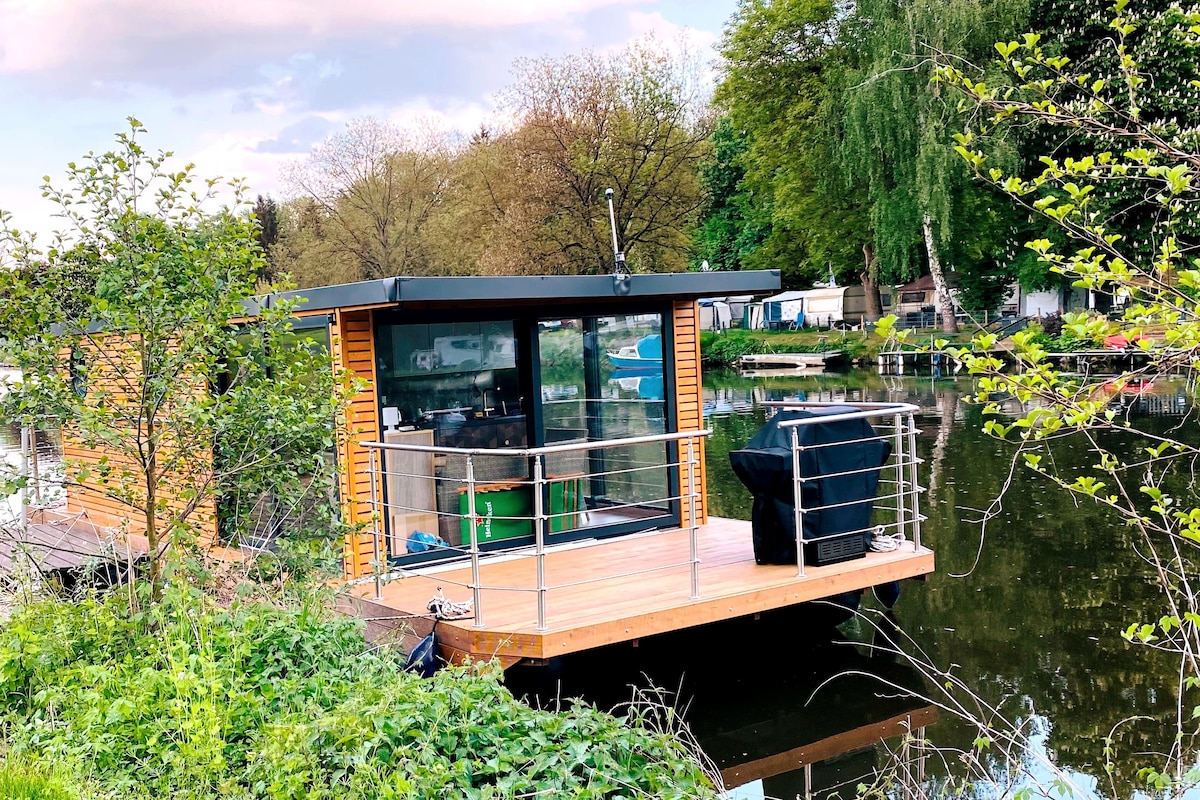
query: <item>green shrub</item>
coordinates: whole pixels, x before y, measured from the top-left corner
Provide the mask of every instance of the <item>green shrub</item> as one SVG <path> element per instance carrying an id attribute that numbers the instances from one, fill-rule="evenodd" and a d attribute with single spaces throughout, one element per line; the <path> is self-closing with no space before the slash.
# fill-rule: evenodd
<path id="1" fill-rule="evenodd" d="M 742 355 L 770 352 L 763 340 L 753 337 L 742 331 L 730 331 L 721 334 L 703 333 L 701 339 L 702 360 L 715 365 L 733 366 Z"/>
<path id="2" fill-rule="evenodd" d="M 537 792 L 584 797 L 705 797 L 713 793 L 698 764 L 675 737 L 584 707 L 560 714 L 535 710 L 515 699 L 502 684 L 497 667 L 449 668 L 424 681 L 400 670 L 397 652 L 367 647 L 354 621 L 332 615 L 311 600 L 287 606 L 253 602 L 223 610 L 198 593 L 172 586 L 161 604 L 132 617 L 119 601 L 42 602 L 20 610 L 0 632 L 0 691 L 5 699 L 2 717 L 11 753 L 68 766 L 114 797 L 321 799 L 364 797 L 510 796 Z"/>
<path id="3" fill-rule="evenodd" d="M 64 783 L 56 774 L 47 772 L 43 765 L 27 763 L 9 759 L 0 766 L 0 800 L 80 800 L 79 793 L 67 789 Z"/>

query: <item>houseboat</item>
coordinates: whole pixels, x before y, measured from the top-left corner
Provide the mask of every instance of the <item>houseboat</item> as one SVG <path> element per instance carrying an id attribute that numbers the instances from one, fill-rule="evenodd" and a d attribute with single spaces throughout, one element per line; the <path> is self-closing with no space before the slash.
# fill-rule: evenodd
<path id="1" fill-rule="evenodd" d="M 932 572 L 934 554 L 920 544 L 912 408 L 861 408 L 893 446 L 880 491 L 885 524 L 906 535 L 908 546 L 827 565 L 804 564 L 804 547 L 793 565 L 756 565 L 750 522 L 713 518 L 708 509 L 699 341 L 699 297 L 777 291 L 778 271 L 608 276 L 403 277 L 300 290 L 295 331 L 329 350 L 333 365 L 359 378 L 336 457 L 343 519 L 358 526 L 344 543 L 345 606 L 367 619 L 372 636 L 403 630 L 422 634 L 432 626 L 431 605 L 438 614 L 437 634 L 449 657 L 532 661 L 811 601 Z M 119 511 L 85 482 L 68 491 L 67 504 L 98 524 L 120 524 Z M 195 518 L 211 521 L 207 541 L 218 544 L 217 508 Z M 96 453 L 82 453 L 66 433 L 66 455 L 95 459 Z M 636 353 L 636 374 L 616 357 Z"/>

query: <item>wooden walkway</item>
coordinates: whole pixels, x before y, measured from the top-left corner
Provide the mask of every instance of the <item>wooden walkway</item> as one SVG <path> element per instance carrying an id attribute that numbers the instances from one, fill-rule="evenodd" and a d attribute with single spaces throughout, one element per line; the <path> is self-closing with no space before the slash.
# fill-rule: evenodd
<path id="1" fill-rule="evenodd" d="M 807 567 L 805 577 L 799 577 L 795 566 L 759 566 L 754 563 L 750 522 L 712 518 L 699 530 L 700 598 L 691 600 L 688 530 L 680 529 L 568 545 L 549 551 L 545 557 L 547 630 L 537 631 L 536 563 L 534 557 L 502 556 L 481 563 L 481 628 L 474 619 L 444 620 L 436 628 L 446 656 L 454 660 L 498 658 L 506 667 L 523 659 L 541 660 L 611 644 L 740 617 L 933 572 L 934 553 L 925 547 L 916 552 L 910 543 L 891 553 L 869 553 L 863 558 L 821 567 Z M 349 610 L 369 620 L 368 635 L 374 637 L 402 631 L 421 636 L 430 629 L 426 605 L 440 587 L 450 601 L 470 600 L 470 564 L 460 563 L 407 574 L 384 585 L 382 598 L 374 599 L 374 584 L 359 584 L 347 598 Z"/>
<path id="2" fill-rule="evenodd" d="M 15 527 L 0 534 L 0 575 L 31 570 L 46 573 L 64 571 L 88 571 L 103 564 L 122 569 L 146 557 L 145 547 L 127 543 L 116 537 L 112 529 L 91 522 L 83 512 L 66 512 L 51 510 L 40 510 L 33 514 L 28 526 L 23 529 Z"/>
<path id="3" fill-rule="evenodd" d="M 740 370 L 747 371 L 758 369 L 785 369 L 798 370 L 815 367 L 822 367 L 831 362 L 841 360 L 844 356 L 844 352 L 840 350 L 832 350 L 814 353 L 783 353 L 749 354 L 740 356 L 738 360 L 738 366 Z"/>

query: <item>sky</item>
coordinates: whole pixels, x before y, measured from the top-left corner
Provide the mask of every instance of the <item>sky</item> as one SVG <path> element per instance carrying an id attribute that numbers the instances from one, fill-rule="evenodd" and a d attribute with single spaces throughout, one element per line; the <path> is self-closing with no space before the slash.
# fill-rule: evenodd
<path id="1" fill-rule="evenodd" d="M 169 150 L 197 166 L 199 175 L 245 177 L 253 193 L 284 196 L 279 168 L 304 157 L 313 145 L 357 117 L 370 116 L 403 124 L 430 119 L 449 129 L 469 132 L 496 114 L 496 94 L 511 82 L 514 58 L 614 51 L 649 34 L 669 43 L 684 37 L 693 48 L 711 54 L 737 0 L 0 0 L 0 209 L 12 213 L 15 226 L 45 234 L 57 227 L 39 187 L 45 174 L 59 185 L 66 164 L 90 151 L 104 152 L 133 115 L 149 130 L 142 140 L 149 148 Z"/>

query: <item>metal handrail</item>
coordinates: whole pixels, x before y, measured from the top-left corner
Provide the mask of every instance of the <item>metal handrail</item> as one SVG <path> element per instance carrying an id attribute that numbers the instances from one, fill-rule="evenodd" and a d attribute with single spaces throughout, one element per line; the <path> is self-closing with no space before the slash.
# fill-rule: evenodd
<path id="1" fill-rule="evenodd" d="M 553 519 L 568 516 L 573 512 L 546 512 L 543 494 L 547 485 L 557 480 L 545 475 L 545 457 L 559 454 L 621 448 L 645 444 L 665 444 L 687 440 L 686 458 L 680 454 L 661 463 L 601 472 L 595 475 L 623 474 L 672 469 L 686 470 L 686 491 L 647 501 L 617 504 L 613 508 L 624 508 L 660 502 L 686 501 L 689 515 L 689 560 L 672 565 L 691 564 L 691 598 L 699 598 L 699 558 L 697 509 L 698 491 L 695 440 L 712 434 L 711 428 L 597 441 L 584 441 L 524 448 L 465 448 L 402 443 L 374 442 L 361 443 L 370 453 L 370 473 L 372 485 L 372 505 L 376 512 L 372 521 L 374 583 L 377 599 L 382 597 L 385 555 L 381 543 L 379 508 L 396 507 L 378 497 L 377 480 L 382 476 L 408 474 L 414 478 L 452 481 L 466 486 L 467 513 L 448 515 L 469 520 L 477 520 L 477 483 L 474 461 L 475 457 L 499 457 L 531 460 L 531 476 L 504 481 L 532 488 L 533 515 L 512 517 L 533 522 L 534 542 L 532 556 L 536 561 L 536 587 L 532 590 L 513 587 L 499 587 L 511 591 L 536 591 L 537 597 L 538 631 L 547 631 L 546 595 L 550 588 L 545 575 L 546 536 L 547 526 Z M 378 467 L 382 451 L 424 453 L 465 459 L 465 479 L 388 472 Z M 481 604 L 480 555 L 477 524 L 468 524 L 469 542 L 438 549 L 468 554 L 471 562 L 471 585 L 474 608 L 474 627 L 484 627 Z M 510 550 L 511 554 L 529 557 L 529 553 Z M 443 515 L 435 509 L 430 512 Z"/>
<path id="2" fill-rule="evenodd" d="M 566 443 L 557 445 L 546 445 L 528 448 L 460 448 L 429 445 L 404 444 L 380 442 L 362 442 L 360 446 L 383 450 L 399 450 L 409 452 L 423 452 L 446 455 L 465 456 L 481 455 L 486 456 L 527 457 L 636 445 L 640 444 L 678 441 L 699 436 L 706 437 L 712 434 L 711 428 L 702 430 L 647 435 L 617 439 Z"/>
<path id="3" fill-rule="evenodd" d="M 926 519 L 919 509 L 919 494 L 924 491 L 917 483 L 917 465 L 924 461 L 916 456 L 916 404 L 890 402 L 826 402 L 793 400 L 762 403 L 776 409 L 851 406 L 853 410 L 778 423 L 791 434 L 798 574 L 804 576 L 804 543 L 880 529 L 893 530 L 911 540 L 915 552 L 921 550 L 921 525 Z M 710 429 L 594 441 L 579 441 L 533 447 L 503 448 L 466 448 L 404 443 L 363 442 L 372 454 L 373 483 L 381 475 L 397 475 L 446 481 L 466 486 L 467 514 L 420 509 L 443 516 L 477 521 L 477 487 L 483 482 L 476 477 L 474 458 L 485 457 L 531 460 L 526 475 L 501 481 L 530 488 L 533 504 L 533 514 L 510 517 L 532 523 L 533 543 L 505 549 L 503 554 L 520 558 L 536 558 L 536 587 L 487 587 L 537 593 L 537 630 L 547 631 L 546 594 L 550 590 L 624 576 L 628 573 L 607 574 L 558 586 L 548 584 L 544 562 L 551 522 L 575 513 L 548 511 L 543 494 L 555 479 L 546 475 L 546 456 L 686 441 L 661 462 L 587 474 L 603 477 L 611 472 L 630 473 L 678 470 L 679 491 L 663 497 L 614 505 L 614 509 L 668 502 L 686 503 L 689 525 L 689 560 L 643 570 L 633 574 L 691 564 L 691 599 L 700 598 L 699 553 L 697 512 L 700 500 L 699 467 L 696 439 L 712 435 Z M 879 426 L 875 435 L 852 441 L 890 441 L 892 455 L 884 465 L 801 478 L 800 457 L 805 450 L 849 445 L 847 441 L 800 445 L 799 432 L 804 425 L 870 419 Z M 806 540 L 803 535 L 805 514 L 869 503 L 876 509 L 894 512 L 895 518 L 859 531 L 843 532 Z M 802 485 L 813 477 L 835 478 L 877 472 L 881 488 L 869 499 L 824 504 L 805 509 Z M 376 469 L 376 460 L 385 450 L 465 458 L 466 476 L 429 476 Z M 469 535 L 460 545 L 438 548 L 449 553 L 464 553 L 470 556 L 475 627 L 484 627 L 481 602 L 479 525 L 468 524 Z M 381 559 L 376 558 L 376 594 L 382 595 Z M 377 499 L 375 508 L 405 508 Z M 381 536 L 377 520 L 373 534 Z"/>
<path id="4" fill-rule="evenodd" d="M 894 470 L 896 491 L 886 495 L 877 494 L 869 501 L 874 504 L 882 500 L 895 500 L 896 521 L 893 525 L 902 536 L 911 531 L 914 551 L 921 549 L 921 524 L 927 518 L 920 513 L 918 500 L 921 489 L 917 483 L 917 466 L 922 460 L 916 456 L 916 432 L 915 415 L 921 407 L 909 403 L 848 401 L 836 403 L 819 401 L 786 400 L 764 402 L 764 406 L 779 409 L 829 408 L 833 406 L 848 406 L 857 410 L 779 422 L 779 428 L 789 430 L 793 475 L 794 514 L 798 576 L 805 576 L 805 563 L 803 525 L 805 515 L 822 510 L 861 504 L 867 500 L 822 505 L 808 509 L 804 507 L 802 490 L 805 481 L 817 477 L 822 479 L 877 471 Z M 892 441 L 892 463 L 869 469 L 855 470 L 829 475 L 802 477 L 801 454 L 806 450 L 849 445 L 849 441 L 829 442 L 801 446 L 798 433 L 803 426 L 855 420 L 868 420 L 889 417 L 894 420 L 888 432 L 854 441 Z"/>

